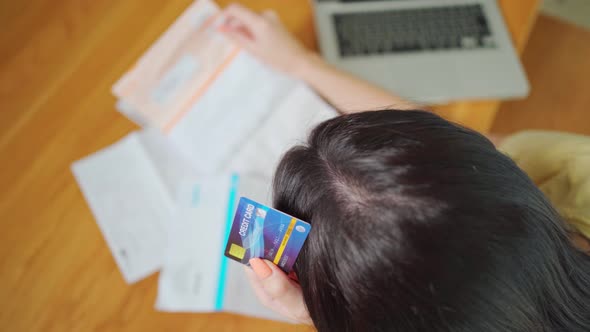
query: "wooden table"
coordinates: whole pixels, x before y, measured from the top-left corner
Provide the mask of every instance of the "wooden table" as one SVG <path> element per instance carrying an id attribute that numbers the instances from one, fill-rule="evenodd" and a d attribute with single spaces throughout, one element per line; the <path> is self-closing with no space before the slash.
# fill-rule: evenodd
<path id="1" fill-rule="evenodd" d="M 227 314 L 175 314 L 156 312 L 153 308 L 156 292 L 156 275 L 133 285 L 125 284 L 68 167 L 72 162 L 114 142 L 136 127 L 114 110 L 115 99 L 110 92 L 110 87 L 192 0 L 147 1 L 133 0 L 120 1 L 44 0 L 14 1 L 0 1 L 0 21 L 4 25 L 0 37 L 0 216 L 0 330 L 9 331 L 309 331 L 308 327 L 286 325 Z M 309 47 L 315 47 L 310 6 L 303 0 L 242 1 L 254 9 L 275 8 L 288 27 Z M 489 128 L 498 104 L 495 100 L 441 106 L 439 111 L 450 118 L 484 131 Z M 538 0 L 501 0 L 501 5 L 514 40 L 521 51 L 533 21 Z M 223 6 L 230 1 L 219 1 Z"/>

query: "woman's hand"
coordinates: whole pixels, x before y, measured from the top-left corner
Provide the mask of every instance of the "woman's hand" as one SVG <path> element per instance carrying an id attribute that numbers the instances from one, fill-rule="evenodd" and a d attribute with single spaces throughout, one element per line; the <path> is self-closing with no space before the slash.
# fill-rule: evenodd
<path id="1" fill-rule="evenodd" d="M 304 302 L 302 292 L 299 284 L 290 278 L 279 268 L 274 264 L 269 261 L 258 258 L 254 258 L 249 261 L 251 268 L 245 268 L 248 278 L 259 300 L 268 308 L 294 321 L 304 324 L 313 324 Z"/>
<path id="2" fill-rule="evenodd" d="M 238 4 L 234 4 L 227 7 L 223 13 L 225 19 L 218 29 L 231 39 L 264 62 L 278 70 L 282 71 L 293 76 L 297 76 L 299 70 L 305 63 L 311 52 L 307 49 L 287 31 L 280 21 L 277 15 L 272 11 L 266 11 L 261 14 L 258 14 Z"/>
<path id="3" fill-rule="evenodd" d="M 223 13 L 225 19 L 219 30 L 242 47 L 268 65 L 306 83 L 328 102 L 341 112 L 346 113 L 365 110 L 389 108 L 404 109 L 418 109 L 419 107 L 382 88 L 344 72 L 324 62 L 322 58 L 307 49 L 292 36 L 283 26 L 274 12 L 268 11 L 258 14 L 242 6 L 235 4 L 226 8 Z"/>

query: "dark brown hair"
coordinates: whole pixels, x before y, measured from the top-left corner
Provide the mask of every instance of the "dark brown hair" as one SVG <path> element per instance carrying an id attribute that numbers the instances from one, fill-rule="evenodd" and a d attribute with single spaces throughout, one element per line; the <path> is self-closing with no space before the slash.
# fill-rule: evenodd
<path id="1" fill-rule="evenodd" d="M 590 331 L 590 259 L 571 245 L 561 219 L 544 196 L 510 158 L 500 153 L 484 136 L 427 112 L 385 110 L 340 116 L 320 124 L 310 135 L 307 144 L 292 148 L 283 158 L 276 172 L 274 183 L 274 204 L 276 208 L 311 223 L 312 230 L 295 266 L 311 318 L 319 331 Z"/>

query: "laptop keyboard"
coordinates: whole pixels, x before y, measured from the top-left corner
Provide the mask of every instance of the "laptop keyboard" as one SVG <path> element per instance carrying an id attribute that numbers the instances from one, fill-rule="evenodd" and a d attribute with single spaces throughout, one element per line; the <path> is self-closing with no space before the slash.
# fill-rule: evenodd
<path id="1" fill-rule="evenodd" d="M 333 15 L 341 57 L 375 54 L 382 54 L 408 52 L 417 52 L 437 50 L 491 48 L 496 47 L 481 5 L 459 5 L 440 7 L 403 9 L 375 12 L 337 14 Z"/>

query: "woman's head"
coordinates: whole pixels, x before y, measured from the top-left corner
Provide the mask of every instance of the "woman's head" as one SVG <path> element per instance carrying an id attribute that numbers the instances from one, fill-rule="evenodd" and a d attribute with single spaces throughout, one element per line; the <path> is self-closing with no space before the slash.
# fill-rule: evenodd
<path id="1" fill-rule="evenodd" d="M 486 138 L 470 130 L 450 123 L 431 113 L 420 111 L 393 111 L 388 110 L 348 115 L 329 120 L 316 127 L 305 145 L 294 147 L 283 158 L 276 172 L 274 186 L 275 208 L 312 223 L 312 230 L 295 266 L 310 315 L 319 331 L 373 330 L 396 331 L 551 331 L 561 328 L 588 328 L 590 321 L 590 266 L 589 260 L 571 246 L 559 217 L 525 174 L 507 157 L 498 152 Z"/>

